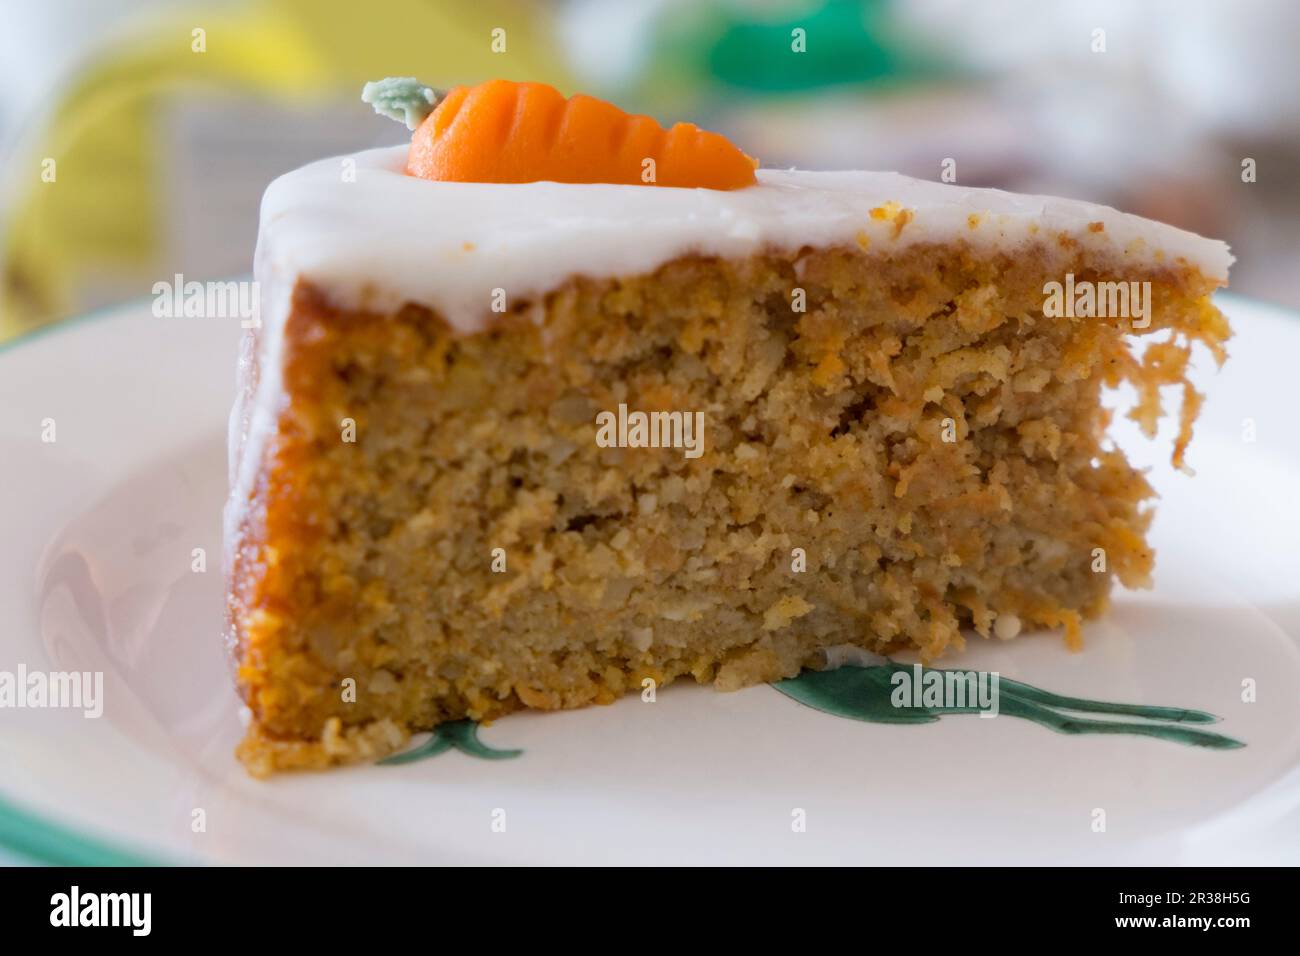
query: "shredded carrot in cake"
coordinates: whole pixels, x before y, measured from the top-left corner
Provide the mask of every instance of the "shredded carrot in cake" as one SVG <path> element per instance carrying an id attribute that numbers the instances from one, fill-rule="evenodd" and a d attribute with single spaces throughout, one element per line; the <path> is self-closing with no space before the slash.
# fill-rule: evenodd
<path id="1" fill-rule="evenodd" d="M 1186 470 L 1184 456 L 1192 437 L 1194 423 L 1203 402 L 1203 395 L 1192 386 L 1187 378 L 1193 342 L 1201 342 L 1220 366 L 1227 357 L 1223 343 L 1232 335 L 1227 322 L 1206 297 L 1191 324 L 1176 325 L 1169 340 L 1148 344 L 1140 357 L 1126 349 L 1113 356 L 1106 378 L 1107 385 L 1113 387 L 1121 381 L 1128 381 L 1137 392 L 1137 401 L 1127 416 L 1138 423 L 1146 437 L 1154 437 L 1163 412 L 1161 389 L 1167 386 L 1181 387 L 1181 407 L 1171 460 L 1175 468 Z"/>

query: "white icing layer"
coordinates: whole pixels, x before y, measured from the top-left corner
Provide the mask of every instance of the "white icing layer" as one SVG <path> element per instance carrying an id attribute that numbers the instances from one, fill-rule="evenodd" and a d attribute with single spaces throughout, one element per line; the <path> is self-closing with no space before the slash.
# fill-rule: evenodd
<path id="1" fill-rule="evenodd" d="M 740 257 L 766 250 L 853 243 L 865 234 L 872 250 L 960 238 L 975 244 L 1009 249 L 1066 233 L 1088 248 L 1106 251 L 1137 267 L 1184 259 L 1212 278 L 1225 280 L 1232 258 L 1226 244 L 1092 203 L 927 182 L 892 173 L 759 170 L 757 186 L 733 191 L 597 184 L 483 184 L 430 182 L 404 175 L 405 145 L 316 162 L 276 179 L 263 197 L 258 262 L 260 280 L 306 278 L 340 306 L 389 311 L 408 301 L 434 308 L 458 330 L 473 331 L 490 321 L 493 290 L 504 289 L 508 303 L 553 289 L 575 274 L 599 278 L 646 272 L 690 252 Z M 872 218 L 871 211 L 892 202 L 912 213 L 901 232 L 890 219 Z"/>

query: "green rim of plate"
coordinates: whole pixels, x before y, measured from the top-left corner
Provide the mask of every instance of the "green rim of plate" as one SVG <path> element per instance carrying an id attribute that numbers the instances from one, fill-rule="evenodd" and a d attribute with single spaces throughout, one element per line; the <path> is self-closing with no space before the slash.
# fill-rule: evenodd
<path id="1" fill-rule="evenodd" d="M 24 862 L 58 866 L 85 866 L 106 867 L 170 865 L 165 862 L 100 840 L 96 837 L 49 820 L 16 805 L 0 793 L 0 849 L 13 854 Z M 102 308 L 33 329 L 0 343 L 0 354 L 11 352 L 17 348 L 63 332 L 75 330 L 91 322 L 128 311 L 132 305 L 149 300 L 142 297 Z"/>
<path id="2" fill-rule="evenodd" d="M 45 819 L 21 808 L 0 795 L 0 848 L 17 856 L 24 861 L 39 864 L 58 866 L 119 867 L 158 866 L 170 865 L 163 861 L 142 855 Z"/>

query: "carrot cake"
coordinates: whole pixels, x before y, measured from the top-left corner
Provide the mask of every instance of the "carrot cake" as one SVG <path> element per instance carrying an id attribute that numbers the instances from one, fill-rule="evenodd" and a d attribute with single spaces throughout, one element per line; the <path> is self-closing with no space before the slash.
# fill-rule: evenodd
<path id="1" fill-rule="evenodd" d="M 440 95 L 407 81 L 387 81 L 367 98 L 415 127 L 411 145 L 320 161 L 277 179 L 265 192 L 256 260 L 262 314 L 243 342 L 231 432 L 231 494 L 226 510 L 228 637 L 252 721 L 239 755 L 253 774 L 377 758 L 443 721 L 611 702 L 627 692 L 688 677 L 725 690 L 791 676 L 836 645 L 917 650 L 927 661 L 961 648 L 964 628 L 986 638 L 1055 627 L 1077 646 L 1081 621 L 1103 612 L 1112 583 L 1148 587 L 1154 558 L 1145 540 L 1153 488 L 1107 440 L 1103 389 L 1134 385 L 1133 417 L 1152 435 L 1170 397 L 1178 413 L 1173 459 L 1181 466 L 1201 397 L 1185 377 L 1194 342 L 1221 363 L 1229 328 L 1210 300 L 1233 260 L 1224 244 L 1094 204 L 924 182 L 890 173 L 763 170 L 723 138 L 682 123 L 669 130 L 589 97 L 564 98 L 547 86 L 499 81 Z"/>

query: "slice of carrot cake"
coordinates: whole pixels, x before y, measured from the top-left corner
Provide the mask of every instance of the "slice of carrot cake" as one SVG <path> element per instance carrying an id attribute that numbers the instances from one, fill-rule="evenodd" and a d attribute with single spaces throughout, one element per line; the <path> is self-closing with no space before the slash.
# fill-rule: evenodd
<path id="1" fill-rule="evenodd" d="M 917 649 L 929 660 L 962 646 L 962 628 L 1007 639 L 1028 628 L 1061 628 L 1078 645 L 1081 620 L 1103 611 L 1112 582 L 1147 587 L 1154 557 L 1145 540 L 1152 488 L 1105 437 L 1104 387 L 1136 386 L 1135 418 L 1154 435 L 1164 385 L 1181 392 L 1174 463 L 1181 464 L 1200 399 L 1185 377 L 1193 341 L 1222 361 L 1228 326 L 1209 298 L 1232 263 L 1226 245 L 1094 204 L 924 182 L 889 173 L 762 170 L 724 139 L 682 123 L 669 130 L 585 96 L 566 100 L 548 86 L 498 81 L 440 96 L 408 80 L 367 87 L 368 99 L 416 125 L 411 145 L 317 162 L 274 181 L 264 198 L 255 272 L 262 291 L 261 324 L 244 339 L 231 433 L 232 490 L 226 513 L 229 639 L 252 722 L 240 755 L 253 774 L 375 758 L 443 720 L 610 702 L 628 691 L 686 676 L 725 690 L 793 675 L 831 645 Z"/>

